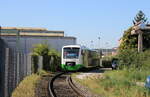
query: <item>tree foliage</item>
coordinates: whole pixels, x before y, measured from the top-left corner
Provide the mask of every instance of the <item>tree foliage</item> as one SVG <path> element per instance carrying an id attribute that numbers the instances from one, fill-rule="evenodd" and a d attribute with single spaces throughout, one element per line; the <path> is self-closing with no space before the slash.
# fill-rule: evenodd
<path id="1" fill-rule="evenodd" d="M 132 27 L 131 27 L 125 31 L 124 32 L 122 39 L 121 39 L 122 41 L 119 47 L 119 52 L 118 56 L 119 60 L 119 64 L 123 66 L 131 67 L 135 67 L 137 68 L 142 66 L 143 65 L 143 61 L 147 59 L 148 61 L 148 59 L 144 57 L 147 56 L 145 52 L 149 53 L 148 52 L 148 51 L 150 48 L 150 34 L 143 34 L 143 48 L 144 52 L 143 53 L 139 53 L 137 52 L 138 42 L 138 35 L 131 35 Z"/>
<path id="2" fill-rule="evenodd" d="M 48 54 L 50 58 L 50 67 L 51 65 L 50 69 L 51 71 L 55 71 L 60 68 L 59 67 L 61 61 L 61 57 L 59 56 L 61 56 L 59 52 L 54 49 L 51 49 L 48 53 Z"/>
<path id="3" fill-rule="evenodd" d="M 133 23 L 134 25 L 140 22 L 142 22 L 146 23 L 147 22 L 147 18 L 146 18 L 144 13 L 140 10 L 136 15 L 136 16 L 133 21 Z"/>
<path id="4" fill-rule="evenodd" d="M 145 32 L 145 34 L 143 34 L 143 49 L 144 51 L 150 48 L 150 33 Z"/>
<path id="5" fill-rule="evenodd" d="M 147 66 L 150 66 L 150 65 L 148 65 L 147 65 L 150 59 L 150 50 L 149 52 L 150 46 L 150 34 L 146 32 L 146 29 L 145 32 L 143 34 L 143 48 L 144 52 L 139 53 L 137 52 L 138 44 L 138 34 L 132 35 L 131 36 L 132 27 L 128 27 L 130 28 L 125 31 L 124 32 L 123 37 L 121 39 L 121 43 L 119 47 L 119 51 L 118 55 L 119 63 L 120 66 L 125 66 L 130 68 L 132 67 L 136 68 L 140 68 L 144 66 L 145 63 Z M 135 24 L 142 21 L 142 22 L 146 22 L 147 20 L 147 18 L 145 18 L 145 14 L 141 11 L 139 11 L 139 12 L 134 19 L 133 23 Z"/>
<path id="6" fill-rule="evenodd" d="M 131 35 L 132 27 L 131 27 L 125 31 L 124 32 L 123 37 L 121 39 L 121 43 L 119 47 L 119 51 L 125 50 L 128 49 L 137 49 L 138 47 L 138 35 Z M 150 34 L 146 32 L 143 34 L 143 49 L 144 51 L 150 48 Z"/>
<path id="7" fill-rule="evenodd" d="M 49 45 L 45 43 L 46 44 L 36 44 L 33 49 L 33 56 L 36 58 L 35 56 L 42 56 L 43 58 L 43 69 L 47 71 L 57 71 L 55 70 L 59 67 L 60 63 L 60 53 L 54 49 L 52 47 L 51 49 Z"/>
<path id="8" fill-rule="evenodd" d="M 33 53 L 34 55 L 41 56 L 48 55 L 49 49 L 49 48 L 48 44 L 36 44 L 35 46 L 34 44 Z"/>
<path id="9" fill-rule="evenodd" d="M 123 37 L 121 39 L 121 43 L 119 47 L 119 51 L 125 50 L 128 49 L 136 49 L 137 47 L 138 39 L 137 35 L 131 35 L 132 27 L 131 27 L 125 31 L 124 32 Z"/>
<path id="10" fill-rule="evenodd" d="M 49 48 L 48 44 L 36 44 L 33 49 L 33 55 L 36 56 L 42 56 L 43 58 L 43 69 L 45 70 L 49 70 L 50 69 L 49 62 L 49 55 L 48 57 Z"/>

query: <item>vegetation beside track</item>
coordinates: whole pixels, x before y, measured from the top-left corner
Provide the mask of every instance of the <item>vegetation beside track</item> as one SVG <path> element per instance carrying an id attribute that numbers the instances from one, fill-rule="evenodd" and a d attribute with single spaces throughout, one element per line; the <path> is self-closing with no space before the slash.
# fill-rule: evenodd
<path id="1" fill-rule="evenodd" d="M 42 76 L 44 75 L 48 75 L 49 73 L 43 70 L 38 71 L 36 74 L 33 74 L 29 76 L 28 75 L 25 79 L 24 77 L 24 80 L 20 83 L 19 84 L 15 90 L 13 91 L 12 96 L 13 97 L 37 97 L 35 90 L 37 89 L 37 85 L 39 81 L 40 82 L 41 79 L 42 81 Z"/>
<path id="2" fill-rule="evenodd" d="M 40 76 L 36 74 L 33 74 L 29 76 L 24 79 L 18 86 L 14 91 L 12 94 L 12 97 L 36 97 L 35 91 L 37 82 L 40 80 Z"/>
<path id="3" fill-rule="evenodd" d="M 93 77 L 83 79 L 79 79 L 75 78 L 76 81 L 87 87 L 94 93 L 102 96 L 103 97 L 150 97 L 150 90 L 146 89 L 144 86 L 140 86 L 135 83 L 140 82 L 145 82 L 146 78 L 150 73 L 150 71 L 146 71 L 128 70 L 117 70 L 113 71 L 107 71 L 101 75 L 98 76 L 102 76 L 103 74 L 103 77 Z"/>
<path id="4" fill-rule="evenodd" d="M 38 57 L 41 56 L 43 57 L 42 64 L 42 69 L 46 71 L 49 71 L 54 72 L 58 70 L 60 70 L 60 65 L 59 67 L 61 60 L 61 56 L 60 52 L 59 52 L 55 49 L 53 48 L 45 42 L 46 43 L 38 44 L 34 45 L 34 48 L 32 50 L 33 66 L 33 70 L 31 70 L 35 73 L 38 72 L 38 64 L 37 66 L 38 62 Z"/>

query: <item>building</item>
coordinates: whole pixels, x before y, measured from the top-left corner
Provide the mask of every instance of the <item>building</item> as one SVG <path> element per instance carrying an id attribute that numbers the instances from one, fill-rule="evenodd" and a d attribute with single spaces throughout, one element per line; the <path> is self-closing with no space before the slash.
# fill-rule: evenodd
<path id="1" fill-rule="evenodd" d="M 74 37 L 69 37 L 64 36 L 64 31 L 50 31 L 44 28 L 28 28 L 22 27 L 24 28 L 18 27 L 1 27 L 0 36 L 8 47 L 14 49 L 18 50 L 25 53 L 30 53 L 35 44 L 43 43 L 47 43 L 48 44 L 53 48 L 54 48 L 59 51 L 61 51 L 62 46 L 67 45 L 71 45 L 76 44 L 76 38 Z"/>
<path id="2" fill-rule="evenodd" d="M 50 31 L 46 29 L 42 28 L 29 28 L 11 27 L 0 27 L 0 70 L 0 97 L 11 97 L 11 94 L 14 89 L 18 86 L 19 82 L 23 80 L 23 78 L 31 74 L 32 72 L 32 61 L 31 54 L 33 46 L 40 43 L 46 43 L 50 45 L 52 47 L 50 48 L 55 48 L 56 50 L 61 51 L 62 46 L 67 45 L 71 45 L 76 44 L 76 38 L 74 37 L 68 37 L 64 36 L 64 31 Z M 42 65 L 42 60 L 40 62 Z"/>
<path id="3" fill-rule="evenodd" d="M 119 48 L 115 47 L 111 49 L 93 49 L 98 52 L 100 51 L 102 54 L 102 56 L 115 56 L 117 53 L 117 49 Z"/>

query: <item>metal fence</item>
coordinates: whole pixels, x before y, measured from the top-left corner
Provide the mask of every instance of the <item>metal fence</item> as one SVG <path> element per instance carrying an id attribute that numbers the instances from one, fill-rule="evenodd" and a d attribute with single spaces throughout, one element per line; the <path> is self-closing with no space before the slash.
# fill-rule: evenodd
<path id="1" fill-rule="evenodd" d="M 19 52 L 18 52 L 15 50 L 13 50 L 9 48 L 5 48 L 5 59 L 4 74 L 4 97 L 8 97 L 10 96 L 12 92 L 19 83 L 22 79 L 23 80 L 24 77 L 31 74 L 31 57 L 30 55 Z"/>
<path id="2" fill-rule="evenodd" d="M 15 48 L 10 48 L 9 45 L 8 46 L 6 42 L 1 39 L 0 40 L 0 97 L 10 97 L 13 91 L 17 86 L 23 79 L 25 77 L 29 75 L 33 72 L 32 69 L 33 71 L 32 64 L 33 66 L 32 58 L 31 54 L 27 53 L 23 52 L 25 51 L 20 51 L 19 49 Z M 38 63 L 36 64 L 38 68 L 38 70 L 42 69 L 43 58 L 40 55 L 38 58 Z"/>
<path id="3" fill-rule="evenodd" d="M 2 48 L 0 52 L 1 52 L 0 58 L 1 57 L 2 59 L 0 61 L 1 69 L 0 76 L 1 74 L 0 78 L 1 82 L 0 81 L 1 87 L 0 91 L 1 89 L 0 97 L 10 97 L 13 90 L 14 90 L 21 80 L 23 80 L 24 77 L 31 74 L 31 55 L 22 53 L 20 52 L 16 52 L 18 51 L 8 48 Z"/>

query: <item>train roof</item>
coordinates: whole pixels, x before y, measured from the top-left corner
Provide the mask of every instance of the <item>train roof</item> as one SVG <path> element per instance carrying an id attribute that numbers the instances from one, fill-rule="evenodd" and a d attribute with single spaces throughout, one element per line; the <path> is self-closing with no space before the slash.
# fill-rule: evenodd
<path id="1" fill-rule="evenodd" d="M 68 47 L 77 47 L 81 48 L 81 46 L 79 45 L 65 45 L 67 46 L 63 46 L 63 48 Z"/>
<path id="2" fill-rule="evenodd" d="M 77 45 L 65 45 L 67 46 L 63 46 L 63 48 L 70 47 L 76 47 L 87 50 L 91 50 L 85 46 Z"/>

